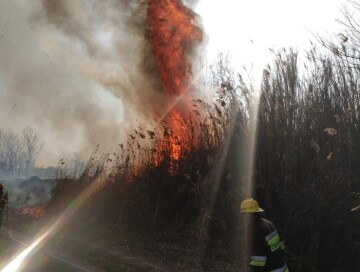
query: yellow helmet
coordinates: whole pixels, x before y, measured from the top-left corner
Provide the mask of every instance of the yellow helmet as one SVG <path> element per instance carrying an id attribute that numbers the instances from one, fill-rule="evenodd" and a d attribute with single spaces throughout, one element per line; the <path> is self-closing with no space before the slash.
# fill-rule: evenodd
<path id="1" fill-rule="evenodd" d="M 257 201 L 251 198 L 247 198 L 249 199 L 246 199 L 241 203 L 240 210 L 241 213 L 255 213 L 261 212 L 265 211 L 261 208 L 260 207 Z"/>

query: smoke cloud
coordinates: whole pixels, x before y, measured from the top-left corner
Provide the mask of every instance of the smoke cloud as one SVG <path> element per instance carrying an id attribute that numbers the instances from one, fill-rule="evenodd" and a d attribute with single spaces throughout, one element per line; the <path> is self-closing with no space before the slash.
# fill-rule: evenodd
<path id="1" fill-rule="evenodd" d="M 44 143 L 44 149 L 38 162 L 41 166 L 55 164 L 62 153 L 78 152 L 87 155 L 99 143 L 104 149 L 117 146 L 126 136 L 134 120 L 144 121 L 153 112 L 156 104 L 160 110 L 163 105 L 164 97 L 151 54 L 144 38 L 146 8 L 140 1 L 114 0 L 97 1 L 93 0 L 49 0 L 37 1 L 15 0 L 0 2 L 0 126 L 18 131 L 28 126 L 33 127 L 39 134 Z M 193 6 L 198 1 L 188 0 L 186 4 Z M 153 101 L 159 102 L 154 105 Z"/>
<path id="2" fill-rule="evenodd" d="M 184 4 L 191 8 L 195 8 L 199 1 L 200 0 L 184 0 L 184 2 L 183 0 Z"/>

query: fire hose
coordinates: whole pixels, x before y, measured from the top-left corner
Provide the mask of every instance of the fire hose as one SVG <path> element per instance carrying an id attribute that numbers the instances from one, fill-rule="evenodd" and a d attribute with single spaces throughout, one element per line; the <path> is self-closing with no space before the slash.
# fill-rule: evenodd
<path id="1" fill-rule="evenodd" d="M 6 231 L 7 235 L 9 239 L 19 244 L 23 247 L 27 248 L 30 246 L 29 245 L 22 241 L 15 238 L 10 230 L 9 215 L 9 207 L 7 203 L 5 206 Z M 50 253 L 42 252 L 42 254 L 43 254 L 62 263 L 70 266 L 80 271 L 88 272 L 90 271 L 80 266 L 62 258 Z"/>
<path id="2" fill-rule="evenodd" d="M 69 261 L 55 255 L 50 253 L 42 253 L 60 262 L 70 266 L 77 269 L 81 271 L 88 272 L 90 271 L 84 268 Z M 27 247 L 29 246 L 25 243 L 13 237 L 13 235 L 8 230 L 8 235 L 10 239 L 23 246 L 23 247 Z"/>

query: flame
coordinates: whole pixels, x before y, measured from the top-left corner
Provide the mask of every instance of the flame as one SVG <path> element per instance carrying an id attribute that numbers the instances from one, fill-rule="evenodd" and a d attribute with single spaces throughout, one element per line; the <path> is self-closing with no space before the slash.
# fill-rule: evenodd
<path id="1" fill-rule="evenodd" d="M 186 116 L 189 118 L 185 118 L 185 114 L 181 110 L 174 108 L 168 115 L 165 121 L 164 129 L 163 133 L 163 137 L 157 145 L 157 151 L 153 158 L 152 163 L 154 166 L 158 166 L 162 161 L 167 160 L 169 164 L 169 172 L 174 175 L 177 172 L 180 160 L 185 158 L 191 150 L 197 147 L 197 139 L 198 138 L 194 137 L 195 131 L 193 126 L 195 122 L 192 115 Z"/>
<path id="2" fill-rule="evenodd" d="M 17 212 L 20 215 L 26 215 L 31 217 L 32 218 L 39 218 L 45 215 L 46 205 L 44 204 L 40 204 L 38 205 L 32 206 L 20 208 Z"/>
<path id="3" fill-rule="evenodd" d="M 148 0 L 147 19 L 147 31 L 146 36 L 149 42 L 155 61 L 159 73 L 162 81 L 163 87 L 168 94 L 180 95 L 186 91 L 190 85 L 192 73 L 191 63 L 187 58 L 195 44 L 201 42 L 203 37 L 202 30 L 197 26 L 195 21 L 196 17 L 195 13 L 185 7 L 181 0 Z"/>
<path id="4" fill-rule="evenodd" d="M 184 114 L 190 110 L 190 100 L 185 95 L 191 87 L 192 75 L 192 68 L 191 61 L 188 59 L 191 54 L 194 47 L 203 40 L 203 36 L 202 29 L 196 24 L 196 14 L 184 5 L 181 0 L 147 0 L 147 19 L 146 17 L 147 28 L 146 37 L 149 43 L 160 78 L 165 92 L 170 96 L 170 101 L 175 97 L 177 102 L 170 104 L 166 113 L 167 117 L 166 119 L 167 123 L 162 140 L 157 147 L 158 151 L 153 160 L 153 164 L 156 166 L 165 159 L 167 153 L 169 161 L 170 173 L 175 173 L 178 165 L 178 161 L 185 156 L 187 152 L 191 149 L 193 144 L 190 137 L 191 133 L 191 121 L 188 116 Z"/>

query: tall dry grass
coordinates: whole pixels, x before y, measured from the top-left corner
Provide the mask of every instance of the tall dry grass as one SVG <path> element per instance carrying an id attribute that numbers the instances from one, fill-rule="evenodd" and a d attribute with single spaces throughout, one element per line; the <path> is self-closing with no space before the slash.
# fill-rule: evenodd
<path id="1" fill-rule="evenodd" d="M 288 261 L 292 271 L 347 271 L 360 266 L 360 219 L 358 211 L 349 211 L 358 204 L 360 188 L 360 126 L 359 61 L 354 59 L 349 66 L 348 59 L 325 53 L 314 46 L 307 54 L 306 60 L 299 61 L 297 53 L 291 49 L 274 50 L 274 62 L 264 69 L 258 118 L 257 154 L 255 167 L 254 194 L 266 209 L 266 214 L 277 224 L 285 239 L 287 246 Z M 249 113 L 252 96 L 252 88 L 244 83 L 241 77 L 229 69 L 226 56 L 222 55 L 217 68 L 213 66 L 212 84 L 223 90 L 215 102 L 209 103 L 194 99 L 192 113 L 200 117 L 196 120 L 184 118 L 177 121 L 189 128 L 186 144 L 178 138 L 178 146 L 191 145 L 183 150 L 179 160 L 175 162 L 171 159 L 171 145 L 163 143 L 170 139 L 168 121 L 158 122 L 154 120 L 152 128 L 136 128 L 125 143 L 119 145 L 119 150 L 96 159 L 96 152 L 79 178 L 61 177 L 54 193 L 54 203 L 66 203 L 74 195 L 106 172 L 108 180 L 88 204 L 93 218 L 109 221 L 136 230 L 149 230 L 153 233 L 171 232 L 174 237 L 196 237 L 205 244 L 205 255 L 212 256 L 222 251 L 232 262 L 237 257 L 242 258 L 238 245 L 242 243 L 240 219 L 237 209 L 244 195 L 243 188 L 244 172 L 238 167 L 247 161 L 246 154 L 241 153 L 241 144 L 249 135 Z M 158 152 L 162 152 L 160 163 L 153 164 Z M 200 138 L 192 142 L 194 134 Z M 163 148 L 158 150 L 160 143 Z"/>
<path id="2" fill-rule="evenodd" d="M 359 215 L 350 211 L 356 204 L 354 197 L 360 190 L 359 149 L 360 138 L 359 129 L 359 69 L 347 64 L 345 59 L 326 54 L 313 47 L 307 54 L 307 59 L 301 64 L 296 53 L 292 49 L 275 52 L 275 62 L 264 71 L 258 124 L 259 128 L 256 190 L 258 195 L 267 208 L 267 213 L 277 221 L 282 229 L 288 244 L 288 251 L 291 257 L 291 262 L 297 271 L 347 271 L 351 268 L 360 267 L 358 256 L 360 252 Z"/>

